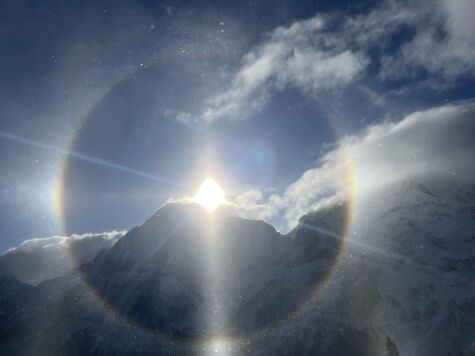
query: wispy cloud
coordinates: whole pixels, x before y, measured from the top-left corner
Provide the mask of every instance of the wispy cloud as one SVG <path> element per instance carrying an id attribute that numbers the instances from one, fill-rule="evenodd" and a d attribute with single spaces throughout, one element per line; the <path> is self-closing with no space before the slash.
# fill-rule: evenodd
<path id="1" fill-rule="evenodd" d="M 339 88 L 364 77 L 372 63 L 379 81 L 411 79 L 414 85 L 422 82 L 441 87 L 462 75 L 475 75 L 475 41 L 471 35 L 471 20 L 475 14 L 475 6 L 472 0 L 462 0 L 456 1 L 440 0 L 432 2 L 387 1 L 368 13 L 349 18 L 332 15 L 318 15 L 306 20 L 298 21 L 287 27 L 279 27 L 267 34 L 261 43 L 243 57 L 241 66 L 233 76 L 228 88 L 208 100 L 200 112 L 193 115 L 186 112 L 178 113 L 176 117 L 179 122 L 187 124 L 197 122 L 211 123 L 217 120 L 235 120 L 247 118 L 250 113 L 261 110 L 274 92 L 290 87 L 296 88 L 306 95 L 316 97 L 321 89 L 330 90 Z"/>
<path id="2" fill-rule="evenodd" d="M 246 117 L 250 112 L 260 110 L 266 103 L 272 91 L 280 90 L 290 85 L 301 89 L 307 93 L 311 94 L 316 92 L 320 89 L 331 89 L 351 81 L 365 68 L 367 61 L 365 56 L 341 46 L 340 42 L 323 32 L 326 22 L 324 18 L 318 16 L 308 20 L 297 22 L 288 27 L 279 27 L 269 34 L 264 42 L 245 56 L 242 61 L 242 65 L 234 76 L 228 89 L 222 93 L 208 100 L 205 107 L 196 120 L 209 122 L 221 119 L 241 119 Z"/>
<path id="3" fill-rule="evenodd" d="M 404 77 L 416 78 L 421 76 L 421 69 L 434 77 L 429 79 L 436 85 L 443 85 L 443 81 L 452 81 L 463 75 L 473 76 L 475 72 L 475 40 L 473 35 L 473 16 L 475 16 L 475 3 L 470 0 L 440 0 L 438 1 L 412 5 L 414 7 L 398 8 L 394 7 L 394 12 L 407 13 L 399 19 L 400 25 L 406 25 L 414 31 L 414 35 L 407 41 L 403 42 L 394 54 L 386 54 L 382 59 L 382 68 L 380 74 L 380 79 L 398 79 Z M 411 15 L 406 14 L 413 8 L 415 8 Z"/>
<path id="4" fill-rule="evenodd" d="M 356 186 L 357 199 L 386 186 L 413 180 L 432 180 L 454 182 L 475 183 L 475 143 L 473 139 L 475 132 L 475 103 L 464 103 L 457 105 L 448 105 L 414 113 L 398 122 L 387 122 L 371 126 L 358 134 L 345 137 L 334 148 L 321 158 L 316 167 L 308 170 L 282 193 L 267 195 L 255 190 L 233 198 L 234 209 L 241 215 L 259 217 L 270 221 L 283 217 L 278 223 L 279 229 L 286 231 L 293 227 L 302 215 L 330 204 L 339 204 L 348 198 L 349 188 L 348 164 L 350 164 Z"/>

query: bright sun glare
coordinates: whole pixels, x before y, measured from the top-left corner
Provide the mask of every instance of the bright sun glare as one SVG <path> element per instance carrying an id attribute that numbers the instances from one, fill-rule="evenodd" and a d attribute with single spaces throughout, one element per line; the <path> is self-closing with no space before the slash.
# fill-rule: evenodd
<path id="1" fill-rule="evenodd" d="M 213 213 L 218 206 L 224 202 L 224 191 L 216 181 L 208 176 L 201 185 L 194 197 L 193 201 L 203 206 L 209 213 Z"/>

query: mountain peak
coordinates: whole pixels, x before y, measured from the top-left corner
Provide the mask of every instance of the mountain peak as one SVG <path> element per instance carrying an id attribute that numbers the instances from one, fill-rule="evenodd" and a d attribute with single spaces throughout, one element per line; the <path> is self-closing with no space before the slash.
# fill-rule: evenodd
<path id="1" fill-rule="evenodd" d="M 290 250 L 291 240 L 277 232 L 274 227 L 264 221 L 256 220 L 250 220 L 229 215 L 227 209 L 218 209 L 212 215 L 200 205 L 194 203 L 172 202 L 161 207 L 148 219 L 141 225 L 134 228 L 121 238 L 111 250 L 103 264 L 104 269 L 123 270 L 140 266 L 153 266 L 158 259 L 161 265 L 171 255 L 175 256 L 176 263 L 180 261 L 188 263 L 196 259 L 197 254 L 201 259 L 208 249 L 212 249 L 214 257 L 222 258 L 238 269 L 245 268 L 246 263 L 252 265 L 261 261 L 266 264 L 266 256 L 281 256 L 285 250 Z"/>

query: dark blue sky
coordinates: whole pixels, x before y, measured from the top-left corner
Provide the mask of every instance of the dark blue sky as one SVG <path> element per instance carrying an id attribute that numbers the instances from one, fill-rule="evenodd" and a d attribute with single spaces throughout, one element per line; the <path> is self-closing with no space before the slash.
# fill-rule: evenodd
<path id="1" fill-rule="evenodd" d="M 5 2 L 0 5 L 0 227 L 0 251 L 25 239 L 63 233 L 55 199 L 60 172 L 66 160 L 63 198 L 66 233 L 97 232 L 129 228 L 140 223 L 169 198 L 192 194 L 210 164 L 214 174 L 233 195 L 256 188 L 280 192 L 315 165 L 319 158 L 342 136 L 356 133 L 369 125 L 387 120 L 397 120 L 416 110 L 473 98 L 474 90 L 473 72 L 470 66 L 471 42 L 460 57 L 440 54 L 431 57 L 431 51 L 416 53 L 418 35 L 429 33 L 431 42 L 449 44 L 464 37 L 462 29 L 445 26 L 447 22 L 430 19 L 423 1 L 413 12 L 420 11 L 420 20 L 404 19 L 394 25 L 391 15 L 409 6 L 404 1 L 393 8 L 383 2 L 323 1 L 243 1 L 245 2 L 201 1 L 25 1 Z M 237 114 L 224 114 L 209 122 L 204 122 L 202 112 L 228 104 L 238 108 Z M 66 150 L 111 163 L 106 165 L 65 154 Z M 248 76 L 244 73 L 260 59 L 271 60 Z M 307 24 L 318 16 L 325 18 L 325 25 L 317 30 Z M 164 180 L 146 178 L 131 171 L 141 171 Z M 271 73 L 261 81 L 254 80 L 267 70 Z M 446 66 L 451 59 L 456 67 L 454 71 Z M 440 16 L 453 16 L 442 9 Z M 130 169 L 115 169 L 113 164 Z"/>

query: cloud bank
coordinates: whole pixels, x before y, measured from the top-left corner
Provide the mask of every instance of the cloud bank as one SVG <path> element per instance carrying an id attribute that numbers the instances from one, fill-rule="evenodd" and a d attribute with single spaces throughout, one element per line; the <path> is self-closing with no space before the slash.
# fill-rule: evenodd
<path id="1" fill-rule="evenodd" d="M 0 255 L 0 275 L 12 277 L 17 279 L 22 282 L 35 285 L 52 278 L 63 275 L 73 268 L 77 264 L 82 264 L 90 261 L 102 250 L 112 247 L 118 239 L 124 235 L 126 231 L 114 231 L 109 233 L 76 235 L 68 236 L 58 236 L 26 240 L 16 247 L 10 249 Z"/>
<path id="2" fill-rule="evenodd" d="M 475 103 L 469 102 L 456 105 L 447 105 L 414 113 L 397 122 L 386 122 L 370 126 L 360 133 L 342 138 L 337 145 L 320 159 L 316 167 L 308 170 L 282 193 L 267 196 L 259 190 L 250 191 L 233 198 L 231 204 L 239 215 L 246 217 L 261 218 L 274 222 L 281 231 L 287 231 L 297 224 L 299 217 L 309 212 L 331 204 L 340 204 L 347 198 L 353 182 L 356 190 L 356 199 L 364 199 L 365 195 L 396 183 L 417 180 L 432 180 L 457 184 L 475 184 L 475 109 Z"/>

